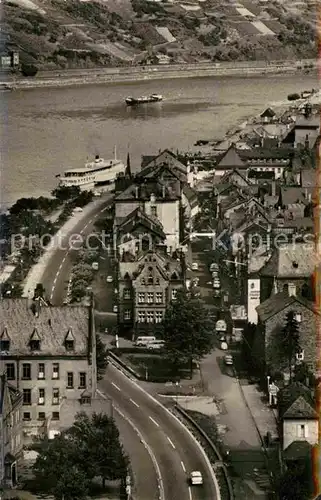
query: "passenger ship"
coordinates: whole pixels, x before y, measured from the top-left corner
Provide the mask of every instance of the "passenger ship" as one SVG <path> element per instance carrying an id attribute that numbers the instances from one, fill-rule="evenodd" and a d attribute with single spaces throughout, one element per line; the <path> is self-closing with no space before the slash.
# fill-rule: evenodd
<path id="1" fill-rule="evenodd" d="M 125 172 L 125 164 L 116 158 L 116 151 L 114 159 L 105 160 L 96 155 L 94 162 L 85 163 L 85 167 L 66 170 L 62 175 L 60 174 L 56 176 L 59 180 L 59 186 L 71 187 L 72 186 L 78 186 L 81 191 L 88 191 L 99 185 L 106 186 L 107 190 L 113 190 L 115 186 L 115 181 L 117 177 Z"/>

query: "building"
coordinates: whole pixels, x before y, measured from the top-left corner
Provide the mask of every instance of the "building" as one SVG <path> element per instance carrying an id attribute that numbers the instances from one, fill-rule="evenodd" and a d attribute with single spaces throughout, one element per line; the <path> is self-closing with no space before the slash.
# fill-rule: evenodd
<path id="1" fill-rule="evenodd" d="M 13 51 L 10 52 L 1 54 L 0 55 L 0 61 L 1 67 L 2 69 L 17 68 L 19 65 L 19 52 Z"/>
<path id="2" fill-rule="evenodd" d="M 257 344 L 258 352 L 260 352 L 262 361 L 272 373 L 278 371 L 282 371 L 286 373 L 288 369 L 288 360 L 281 360 L 278 354 L 279 350 L 278 347 L 279 343 L 278 336 L 286 324 L 286 319 L 287 315 L 290 311 L 294 313 L 299 327 L 299 334 L 300 352 L 296 353 L 296 362 L 299 363 L 303 361 L 307 364 L 312 373 L 316 373 L 318 354 L 316 345 L 317 331 L 317 321 L 320 313 L 316 311 L 313 303 L 298 295 L 292 295 L 285 291 L 273 295 L 262 303 L 256 309 L 259 320 L 259 327 L 257 337 Z"/>
<path id="3" fill-rule="evenodd" d="M 176 190 L 171 186 L 166 185 L 154 179 L 149 182 L 145 182 L 141 184 L 133 184 L 122 193 L 115 197 L 115 215 L 118 222 L 127 217 L 138 208 L 148 216 L 158 220 L 161 225 L 166 236 L 166 243 L 169 253 L 173 252 L 178 248 L 180 241 L 181 202 L 180 182 L 176 181 Z"/>
<path id="4" fill-rule="evenodd" d="M 0 377 L 0 439 L 1 464 L 0 467 L 0 484 L 10 487 L 16 486 L 18 477 L 17 462 L 22 453 L 23 444 L 21 412 L 22 406 L 22 393 L 8 383 L 6 375 L 2 374 Z"/>
<path id="5" fill-rule="evenodd" d="M 282 448 L 288 456 L 292 449 L 298 447 L 298 443 L 308 443 L 312 446 L 318 443 L 318 428 L 319 418 L 315 408 L 315 403 L 309 388 L 300 383 L 296 382 L 289 385 L 279 391 L 279 403 L 278 407 L 279 413 L 279 418 L 282 428 Z"/>
<path id="6" fill-rule="evenodd" d="M 175 299 L 178 290 L 183 288 L 184 284 L 184 279 L 180 260 L 173 259 L 166 254 L 166 248 L 147 251 L 136 258 L 129 255 L 124 255 L 123 260 L 119 262 L 118 283 L 119 315 L 119 323 L 123 328 L 130 329 L 134 328 L 137 335 L 143 332 L 154 331 L 156 325 L 162 322 L 166 308 L 170 301 Z"/>
<path id="7" fill-rule="evenodd" d="M 121 258 L 123 254 L 137 255 L 138 253 L 152 249 L 165 242 L 166 238 L 163 228 L 160 222 L 157 218 L 148 216 L 139 206 L 125 218 L 115 219 L 114 230 L 114 235 L 113 239 L 115 256 L 116 255 Z"/>
<path id="8" fill-rule="evenodd" d="M 22 406 L 23 435 L 25 444 L 31 440 L 32 436 L 47 432 L 50 438 L 60 427 L 60 405 L 64 399 L 79 399 L 85 390 L 95 395 L 96 389 L 96 358 L 95 335 L 92 308 L 84 306 L 57 307 L 49 306 L 41 299 L 34 301 L 27 299 L 8 299 L 0 301 L 0 330 L 1 354 L 6 372 L 7 378 L 11 386 L 21 391 L 23 397 Z"/>

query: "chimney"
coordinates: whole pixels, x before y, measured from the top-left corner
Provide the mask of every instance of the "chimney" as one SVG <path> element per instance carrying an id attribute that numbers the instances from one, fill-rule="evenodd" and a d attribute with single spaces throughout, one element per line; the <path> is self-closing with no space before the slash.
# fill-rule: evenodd
<path id="1" fill-rule="evenodd" d="M 308 196 L 308 200 L 311 204 L 312 197 L 311 193 L 309 193 Z"/>
<path id="2" fill-rule="evenodd" d="M 139 186 L 135 186 L 135 198 L 138 199 L 139 197 Z"/>
<path id="3" fill-rule="evenodd" d="M 48 324 L 51 328 L 52 325 L 50 317 L 48 320 Z"/>
<path id="4" fill-rule="evenodd" d="M 305 199 L 308 199 L 308 192 L 307 188 L 305 188 L 305 192 L 304 193 Z"/>
<path id="5" fill-rule="evenodd" d="M 274 179 L 272 182 L 271 188 L 271 192 L 272 196 L 276 196 L 276 182 Z"/>
<path id="6" fill-rule="evenodd" d="M 153 192 L 150 196 L 150 202 L 151 204 L 155 204 L 156 202 L 156 197 L 154 193 Z"/>
<path id="7" fill-rule="evenodd" d="M 162 197 L 165 198 L 166 194 L 166 188 L 164 184 L 162 187 Z"/>

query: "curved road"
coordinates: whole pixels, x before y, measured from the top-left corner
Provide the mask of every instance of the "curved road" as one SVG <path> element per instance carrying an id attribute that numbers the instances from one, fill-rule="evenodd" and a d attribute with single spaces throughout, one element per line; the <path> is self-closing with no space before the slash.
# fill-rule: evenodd
<path id="1" fill-rule="evenodd" d="M 168 410 L 142 390 L 138 384 L 130 379 L 111 364 L 109 365 L 104 378 L 99 384 L 101 391 L 111 397 L 115 404 L 122 409 L 123 413 L 129 416 L 131 420 L 144 436 L 145 440 L 152 449 L 159 467 L 164 486 L 164 494 L 165 500 L 217 500 L 217 494 L 211 471 L 209 469 L 202 451 L 184 427 L 172 416 Z M 204 482 L 203 486 L 196 486 L 190 487 L 188 483 L 188 474 L 195 469 L 202 472 Z"/>
<path id="2" fill-rule="evenodd" d="M 110 363 L 107 370 L 105 377 L 99 384 L 101 391 L 107 398 L 111 398 L 115 406 L 114 415 L 120 430 L 125 449 L 131 457 L 135 478 L 135 488 L 138 494 L 137 500 L 153 500 L 157 498 L 158 491 L 156 469 L 158 468 L 161 476 L 164 490 L 164 500 L 217 500 L 217 495 L 212 470 L 209 466 L 202 450 L 183 426 L 159 403 L 140 388 L 138 384 L 128 378 Z M 69 233 L 62 236 L 60 248 L 56 250 L 43 274 L 42 282 L 50 296 L 50 301 L 55 305 L 61 305 L 65 297 L 65 291 L 72 266 L 72 253 L 77 245 L 70 243 L 70 234 L 75 235 L 73 241 L 79 239 L 79 234 L 83 239 L 93 231 L 95 220 L 108 210 L 112 197 L 110 196 L 82 218 Z M 201 470 L 205 482 L 203 486 L 190 487 L 188 483 L 188 474 L 193 470 Z M 135 431 L 138 431 L 153 453 L 157 463 L 157 467 L 153 463 L 144 443 Z"/>

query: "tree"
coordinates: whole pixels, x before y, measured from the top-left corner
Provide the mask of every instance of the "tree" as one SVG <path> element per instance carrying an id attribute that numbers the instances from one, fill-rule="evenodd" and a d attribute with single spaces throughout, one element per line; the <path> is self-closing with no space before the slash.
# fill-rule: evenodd
<path id="1" fill-rule="evenodd" d="M 108 360 L 107 356 L 108 354 L 108 350 L 102 341 L 100 336 L 96 334 L 96 353 L 97 375 L 97 379 L 100 380 L 102 379 L 108 365 Z"/>
<path id="2" fill-rule="evenodd" d="M 312 498 L 314 489 L 313 480 L 312 459 L 310 455 L 308 457 L 297 462 L 293 465 L 289 465 L 289 467 L 281 477 L 277 488 L 279 497 L 280 500 L 308 500 Z"/>
<path id="3" fill-rule="evenodd" d="M 30 65 L 24 64 L 22 64 L 21 67 L 21 73 L 26 77 L 32 77 L 36 75 L 38 71 L 38 69 L 35 65 L 29 64 Z"/>
<path id="4" fill-rule="evenodd" d="M 68 201 L 79 196 L 80 192 L 80 190 L 79 186 L 59 186 L 52 191 L 52 196 L 53 196 L 62 202 Z"/>
<path id="5" fill-rule="evenodd" d="M 283 329 L 281 330 L 280 345 L 281 352 L 288 361 L 288 365 L 290 378 L 290 383 L 292 379 L 292 366 L 294 363 L 296 354 L 300 351 L 299 334 L 299 326 L 293 311 L 289 311 L 286 316 L 286 323 Z"/>
<path id="6" fill-rule="evenodd" d="M 176 369 L 183 363 L 190 362 L 191 378 L 193 373 L 193 360 L 199 361 L 212 350 L 214 342 L 214 324 L 208 312 L 204 307 L 202 302 L 190 294 L 181 291 L 177 294 L 177 298 L 171 302 L 165 313 L 164 320 L 162 324 L 162 335 L 165 342 L 165 351 L 168 359 Z"/>
<path id="7" fill-rule="evenodd" d="M 45 438 L 34 443 L 34 449 L 39 453 L 33 468 L 38 489 L 52 495 L 58 500 L 82 500 L 88 493 L 91 483 L 95 477 L 101 477 L 104 486 L 106 480 L 122 479 L 126 476 L 129 464 L 128 458 L 124 451 L 119 439 L 119 432 L 113 418 L 102 413 L 89 416 L 84 413 L 78 413 L 76 417 L 74 424 L 68 429 L 52 440 Z"/>

